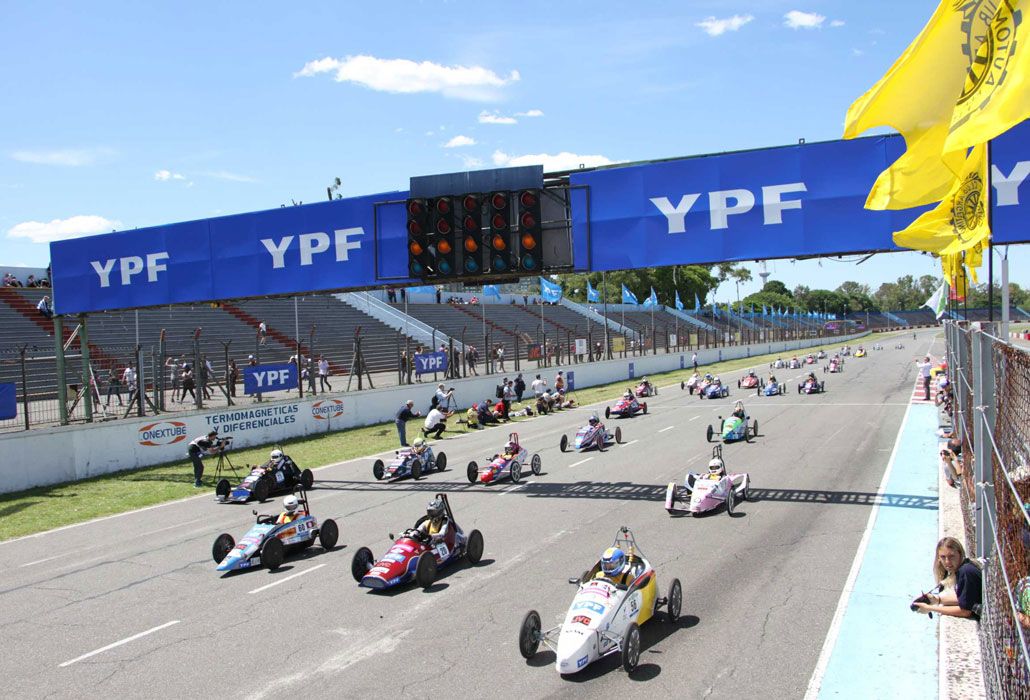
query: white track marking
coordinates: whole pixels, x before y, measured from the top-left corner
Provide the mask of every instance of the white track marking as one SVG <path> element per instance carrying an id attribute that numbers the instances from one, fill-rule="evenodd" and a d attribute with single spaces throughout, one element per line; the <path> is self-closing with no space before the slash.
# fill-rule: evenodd
<path id="1" fill-rule="evenodd" d="M 570 468 L 575 467 L 589 461 L 593 459 L 593 457 L 590 457 L 586 458 L 569 465 Z"/>
<path id="2" fill-rule="evenodd" d="M 45 558 L 22 564 L 21 564 L 19 568 L 23 568 L 50 561 L 66 556 L 63 554 Z"/>
<path id="3" fill-rule="evenodd" d="M 622 442 L 622 447 L 627 447 L 638 442 L 638 439 L 635 439 L 629 442 L 623 443 Z"/>
<path id="4" fill-rule="evenodd" d="M 502 491 L 500 495 L 505 495 L 511 493 L 515 491 L 523 488 L 533 483 L 532 481 L 527 481 L 522 483 L 508 488 Z"/>
<path id="5" fill-rule="evenodd" d="M 660 433 L 665 432 L 669 430 L 671 430 L 676 426 L 668 426 L 668 427 L 661 429 L 656 432 Z"/>
<path id="6" fill-rule="evenodd" d="M 911 403 L 906 410 L 884 473 L 877 491 L 876 501 L 871 509 L 864 532 L 840 597 L 815 668 L 808 684 L 804 700 L 817 700 L 824 675 L 840 632 L 840 628 L 858 575 L 866 552 L 881 502 L 890 477 L 901 440 L 910 415 Z"/>
<path id="7" fill-rule="evenodd" d="M 312 572 L 325 566 L 325 564 L 320 564 L 277 580 L 264 586 L 252 590 L 247 593 L 251 594 L 255 594 L 279 585 L 288 581 Z"/>
<path id="8" fill-rule="evenodd" d="M 695 416 L 691 418 L 686 422 L 691 422 L 698 419 L 701 416 Z"/>
<path id="9" fill-rule="evenodd" d="M 179 620 L 174 620 L 126 638 L 108 645 L 87 653 L 74 659 L 59 664 L 59 667 L 63 668 L 104 652 L 136 640 L 179 623 Z"/>

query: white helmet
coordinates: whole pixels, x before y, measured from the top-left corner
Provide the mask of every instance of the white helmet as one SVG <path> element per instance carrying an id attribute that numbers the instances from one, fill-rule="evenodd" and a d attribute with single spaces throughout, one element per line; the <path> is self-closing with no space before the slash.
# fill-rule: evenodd
<path id="1" fill-rule="evenodd" d="M 513 454 L 516 450 L 516 444 L 512 441 L 508 441 L 504 447 L 504 452 L 508 454 Z"/>
<path id="2" fill-rule="evenodd" d="M 724 472 L 724 464 L 722 460 L 718 458 L 714 458 L 708 463 L 709 472 L 713 474 L 717 474 L 722 475 Z"/>
<path id="3" fill-rule="evenodd" d="M 284 498 L 283 503 L 284 509 L 288 512 L 292 513 L 298 508 L 299 504 L 298 499 L 293 495 L 289 495 Z"/>
<path id="4" fill-rule="evenodd" d="M 276 449 L 270 452 L 270 459 L 273 461 L 280 461 L 283 457 L 283 453 L 280 449 Z"/>

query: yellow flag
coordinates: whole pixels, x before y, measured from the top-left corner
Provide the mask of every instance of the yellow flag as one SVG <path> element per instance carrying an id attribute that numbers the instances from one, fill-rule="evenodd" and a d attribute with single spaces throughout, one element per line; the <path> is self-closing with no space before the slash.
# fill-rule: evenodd
<path id="1" fill-rule="evenodd" d="M 949 134 L 944 145 L 944 151 L 961 150 L 978 143 L 984 143 L 1030 117 L 1030 51 L 1026 50 L 1030 42 L 1030 19 L 1023 15 L 1022 10 L 1030 9 L 1030 0 L 990 0 L 982 10 L 997 8 L 990 23 L 979 37 L 967 37 L 966 51 L 975 57 L 967 72 L 963 88 L 952 115 Z"/>
<path id="2" fill-rule="evenodd" d="M 967 38 L 985 35 L 983 29 L 993 13 L 995 0 L 941 0 L 934 14 L 918 36 L 877 83 L 851 105 L 846 116 L 844 138 L 854 138 L 870 128 L 887 125 L 897 129 L 905 138 L 906 152 L 879 176 L 867 199 L 866 207 L 872 209 L 900 209 L 940 201 L 953 186 L 955 174 L 962 167 L 963 155 L 961 151 L 945 154 L 944 147 L 956 101 L 962 93 L 964 78 L 977 44 L 970 53 Z M 992 10 L 983 17 L 981 11 L 989 4 Z"/>
<path id="3" fill-rule="evenodd" d="M 951 189 L 937 207 L 923 214 L 905 229 L 894 233 L 893 238 L 895 244 L 902 247 L 942 254 L 957 254 L 985 241 L 989 235 L 987 208 L 988 202 L 986 145 L 980 144 L 973 149 L 965 160 Z"/>

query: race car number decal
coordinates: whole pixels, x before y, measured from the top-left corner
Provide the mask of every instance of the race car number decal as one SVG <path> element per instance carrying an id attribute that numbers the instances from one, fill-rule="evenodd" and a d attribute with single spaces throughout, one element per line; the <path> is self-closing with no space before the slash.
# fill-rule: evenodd
<path id="1" fill-rule="evenodd" d="M 276 473 L 275 471 L 275 477 L 277 482 L 281 483 L 283 482 L 285 477 L 284 476 L 282 472 L 277 471 Z"/>
<path id="2" fill-rule="evenodd" d="M 434 549 L 435 553 L 438 558 L 443 559 L 447 557 L 449 552 L 447 545 L 443 543 L 439 543 Z"/>

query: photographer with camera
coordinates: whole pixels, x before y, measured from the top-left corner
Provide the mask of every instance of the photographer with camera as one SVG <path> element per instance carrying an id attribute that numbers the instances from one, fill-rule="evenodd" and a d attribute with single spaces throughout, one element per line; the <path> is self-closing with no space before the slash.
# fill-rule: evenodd
<path id="1" fill-rule="evenodd" d="M 933 568 L 934 575 L 938 585 L 934 592 L 924 594 L 915 600 L 910 606 L 913 611 L 979 620 L 982 601 L 982 574 L 980 568 L 966 557 L 963 545 L 954 537 L 944 537 L 937 544 Z"/>
<path id="2" fill-rule="evenodd" d="M 445 410 L 450 406 L 453 400 L 454 388 L 445 388 L 444 384 L 440 383 L 431 401 L 431 409 L 438 408 Z"/>
<path id="3" fill-rule="evenodd" d="M 422 432 L 425 437 L 432 437 L 439 440 L 446 427 L 446 419 L 450 417 L 453 413 L 444 411 L 440 405 L 432 407 L 425 420 Z"/>
<path id="4" fill-rule="evenodd" d="M 202 458 L 206 455 L 216 455 L 225 450 L 231 438 L 219 439 L 217 431 L 212 429 L 207 435 L 196 438 L 189 443 L 188 454 L 193 464 L 195 480 L 194 487 L 198 488 L 202 487 L 202 480 L 204 469 Z"/>
<path id="5" fill-rule="evenodd" d="M 961 453 L 961 441 L 957 438 L 950 438 L 940 451 L 940 464 L 942 472 L 948 484 L 953 488 L 957 486 L 964 472 L 962 461 L 960 457 Z"/>

